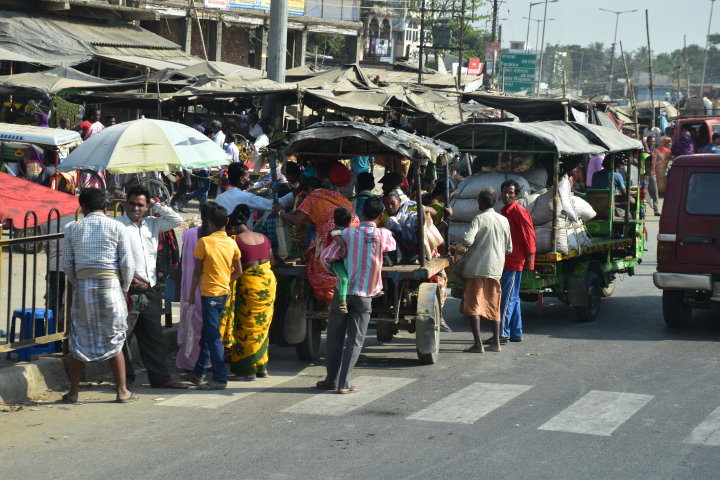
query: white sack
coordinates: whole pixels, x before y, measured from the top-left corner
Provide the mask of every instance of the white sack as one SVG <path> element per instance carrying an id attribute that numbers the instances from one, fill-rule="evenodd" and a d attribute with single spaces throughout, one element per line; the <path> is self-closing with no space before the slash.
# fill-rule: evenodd
<path id="1" fill-rule="evenodd" d="M 559 199 L 558 212 L 563 211 L 567 214 L 568 220 L 573 223 L 577 223 L 579 219 L 573 207 L 571 199 L 572 196 L 571 191 L 571 186 L 567 175 L 564 175 L 560 181 L 558 186 L 559 192 Z"/>
<path id="2" fill-rule="evenodd" d="M 453 198 L 450 203 L 452 210 L 452 217 L 453 221 L 464 222 L 471 222 L 473 218 L 480 214 L 480 212 L 477 199 L 466 199 L 454 197 Z"/>
<path id="3" fill-rule="evenodd" d="M 594 210 L 587 201 L 581 198 L 576 196 L 572 196 L 571 199 L 573 209 L 579 218 L 582 222 L 586 222 L 590 220 L 596 216 L 596 212 Z"/>
<path id="4" fill-rule="evenodd" d="M 526 208 L 530 214 L 534 225 L 541 225 L 551 221 L 553 212 L 553 190 L 550 189 L 519 199 L 518 204 Z"/>
<path id="5" fill-rule="evenodd" d="M 501 192 L 501 186 L 504 181 L 510 179 L 515 180 L 521 187 L 524 193 L 529 193 L 530 189 L 530 185 L 527 180 L 518 174 L 490 172 L 476 175 L 469 177 L 461 182 L 458 186 L 454 196 L 463 199 L 476 199 L 483 188 L 490 186 L 496 189 L 499 196 Z"/>
<path id="6" fill-rule="evenodd" d="M 524 172 L 517 173 L 517 175 L 521 176 L 529 183 L 530 191 L 532 192 L 536 192 L 540 190 L 545 189 L 547 185 L 548 173 L 546 169 L 541 167 L 537 167 Z"/>
<path id="7" fill-rule="evenodd" d="M 450 223 L 448 236 L 450 242 L 454 242 L 458 244 L 462 245 L 463 238 L 465 234 L 470 228 L 470 222 L 457 222 L 454 220 Z"/>

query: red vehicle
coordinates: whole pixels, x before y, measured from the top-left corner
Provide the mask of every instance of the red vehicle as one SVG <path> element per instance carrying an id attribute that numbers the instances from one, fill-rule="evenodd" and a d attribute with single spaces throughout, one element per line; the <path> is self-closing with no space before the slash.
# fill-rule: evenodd
<path id="1" fill-rule="evenodd" d="M 694 146 L 694 151 L 697 153 L 712 142 L 712 135 L 715 133 L 720 133 L 720 117 L 709 116 L 711 117 L 680 118 L 676 119 L 675 126 L 673 133 L 673 143 L 678 142 L 682 131 L 686 130 L 690 131 Z"/>
<path id="2" fill-rule="evenodd" d="M 656 287 L 663 290 L 663 315 L 668 326 L 688 326 L 694 308 L 709 308 L 712 303 L 720 304 L 720 200 L 717 195 L 720 190 L 720 155 L 694 155 L 678 157 L 675 161 L 669 177 L 660 223 L 657 253 L 658 266 L 653 278 Z"/>

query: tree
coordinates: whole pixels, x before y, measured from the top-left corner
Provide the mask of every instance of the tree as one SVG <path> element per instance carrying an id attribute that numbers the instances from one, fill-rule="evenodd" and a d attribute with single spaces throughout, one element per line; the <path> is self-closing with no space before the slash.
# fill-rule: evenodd
<path id="1" fill-rule="evenodd" d="M 327 35 L 323 34 L 309 33 L 307 43 L 307 52 L 315 52 L 317 46 L 317 53 L 323 55 L 335 58 L 343 58 L 345 55 L 343 51 L 344 45 L 344 37 L 340 36 Z"/>

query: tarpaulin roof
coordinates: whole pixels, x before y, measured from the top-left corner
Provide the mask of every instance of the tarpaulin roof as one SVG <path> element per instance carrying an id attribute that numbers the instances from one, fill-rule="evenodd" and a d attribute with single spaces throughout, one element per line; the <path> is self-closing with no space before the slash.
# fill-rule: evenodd
<path id="1" fill-rule="evenodd" d="M 305 90 L 303 103 L 310 105 L 318 103 L 343 112 L 372 117 L 378 117 L 383 115 L 387 110 L 382 106 L 385 95 L 380 94 L 381 98 L 373 98 L 375 99 L 364 98 L 356 100 L 349 94 L 339 96 L 335 96 L 332 91 L 322 90 Z M 361 92 L 367 95 L 372 95 L 372 92 Z"/>
<path id="2" fill-rule="evenodd" d="M 316 76 L 298 82 L 298 86 L 302 88 L 317 88 L 325 90 L 336 90 L 339 86 L 350 82 L 367 87 L 375 87 L 366 75 L 363 69 L 357 64 L 349 64 L 338 68 L 324 72 Z"/>
<path id="3" fill-rule="evenodd" d="M 378 75 L 381 82 L 386 82 L 390 84 L 399 84 L 412 85 L 417 84 L 418 74 L 416 73 L 404 71 L 396 71 L 381 69 L 364 69 L 365 73 L 369 78 L 373 79 Z M 430 87 L 441 88 L 455 88 L 457 84 L 457 77 L 449 74 L 423 74 L 422 79 L 422 85 Z M 461 85 L 465 85 L 477 81 L 481 77 L 475 76 L 461 76 Z"/>
<path id="4" fill-rule="evenodd" d="M 522 119 L 522 121 L 549 120 L 565 120 L 565 105 L 569 109 L 570 102 L 566 99 L 559 99 L 535 98 L 504 96 L 493 94 L 477 92 L 463 94 L 463 99 L 472 99 L 483 105 L 494 108 L 508 111 Z"/>
<path id="5" fill-rule="evenodd" d="M 140 47 L 159 49 L 180 49 L 180 46 L 154 33 L 142 28 L 128 23 L 106 24 L 98 24 L 84 23 L 58 18 L 50 18 L 46 20 L 68 32 L 73 36 L 93 45 Z"/>
<path id="6" fill-rule="evenodd" d="M 58 208 L 60 217 L 74 214 L 79 206 L 77 196 L 54 190 L 8 174 L 0 173 L 0 224 L 12 219 L 15 228 L 23 228 L 27 212 L 34 211 L 37 215 L 37 226 L 47 223 L 49 212 L 54 208 Z M 31 214 L 28 220 L 28 226 L 34 226 L 34 218 Z M 56 218 L 54 213 L 52 219 Z"/>
<path id="7" fill-rule="evenodd" d="M 294 92 L 297 88 L 295 84 L 285 83 L 281 84 L 265 78 L 248 79 L 231 76 L 224 77 L 201 77 L 194 85 L 185 87 L 175 94 L 175 96 L 195 96 L 218 97 L 231 97 L 260 95 Z"/>
<path id="8" fill-rule="evenodd" d="M 66 89 L 85 89 L 102 88 L 108 85 L 117 85 L 117 82 L 103 79 L 86 74 L 69 67 L 58 67 L 50 70 L 39 72 L 18 74 L 6 76 L 0 76 L 0 92 L 4 89 L 24 89 L 37 91 L 49 96 Z"/>
<path id="9" fill-rule="evenodd" d="M 356 122 L 320 122 L 312 125 L 306 129 L 291 136 L 285 151 L 286 154 L 307 153 L 322 155 L 345 155 L 349 157 L 354 155 L 393 156 L 400 156 L 414 160 L 427 160 L 434 163 L 439 162 L 445 163 L 458 154 L 457 148 L 445 142 L 411 134 L 397 129 Z"/>
<path id="10" fill-rule="evenodd" d="M 466 124 L 458 126 L 439 134 L 435 138 L 451 143 L 462 149 L 473 150 L 545 150 L 544 146 L 557 152 L 559 156 L 585 154 L 598 155 L 603 153 L 642 148 L 642 144 L 612 129 L 588 124 L 553 120 L 549 121 L 530 123 L 511 122 Z M 507 131 L 507 141 L 505 136 Z"/>
<path id="11" fill-rule="evenodd" d="M 286 81 L 293 82 L 304 80 L 308 78 L 314 77 L 327 72 L 327 69 L 319 68 L 321 67 L 316 68 L 311 65 L 307 64 L 286 70 L 285 74 L 286 76 Z"/>
<path id="12" fill-rule="evenodd" d="M 54 24 L 47 19 L 30 15 L 25 13 L 6 11 L 0 11 L 0 47 L 5 50 L 29 60 L 22 60 L 51 66 L 74 65 L 91 60 L 94 49 L 91 44 Z"/>
<path id="13" fill-rule="evenodd" d="M 198 77 L 203 75 L 212 76 L 234 76 L 240 78 L 262 78 L 264 73 L 260 70 L 224 62 L 218 62 L 202 61 L 177 71 L 176 74 L 188 78 Z"/>

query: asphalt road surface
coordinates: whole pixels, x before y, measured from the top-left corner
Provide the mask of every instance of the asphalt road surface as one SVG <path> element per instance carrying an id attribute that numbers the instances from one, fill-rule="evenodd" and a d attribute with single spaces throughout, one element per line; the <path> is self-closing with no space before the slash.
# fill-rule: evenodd
<path id="1" fill-rule="evenodd" d="M 297 360 L 293 348 L 271 348 L 270 378 L 250 383 L 236 383 L 220 394 L 191 391 L 165 391 L 136 387 L 142 398 L 133 404 L 115 405 L 111 386 L 88 388 L 79 395 L 84 404 L 74 406 L 52 403 L 58 394 L 22 411 L 0 415 L 0 477 L 4 479 L 193 479 L 340 479 L 437 478 L 550 479 L 694 479 L 717 478 L 720 465 L 720 374 L 718 348 L 720 329 L 718 310 L 699 312 L 691 329 L 669 330 L 662 320 L 660 292 L 654 287 L 656 217 L 649 218 L 649 251 L 634 277 L 620 278 L 613 296 L 603 301 L 599 320 L 579 324 L 572 309 L 548 299 L 541 314 L 535 304 L 523 303 L 524 343 L 504 345 L 502 353 L 470 354 L 461 351 L 471 343 L 470 329 L 458 312 L 459 300 L 448 299 L 444 316 L 455 332 L 442 335 L 440 362 L 432 367 L 418 364 L 413 337 L 405 332 L 390 343 L 381 344 L 370 334 L 353 377 L 362 392 L 351 395 L 324 394 L 313 386 L 324 374 L 322 358 L 313 364 Z"/>

